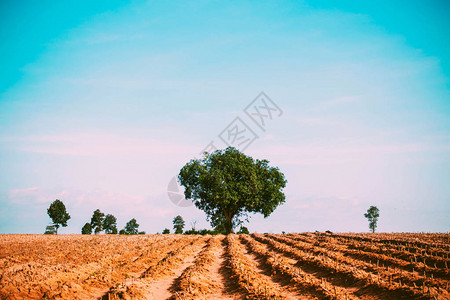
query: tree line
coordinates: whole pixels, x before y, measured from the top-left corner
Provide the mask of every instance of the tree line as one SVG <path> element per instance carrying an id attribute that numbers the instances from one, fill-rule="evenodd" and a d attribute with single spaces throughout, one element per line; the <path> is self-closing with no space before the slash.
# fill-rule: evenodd
<path id="1" fill-rule="evenodd" d="M 106 234 L 111 234 L 130 235 L 145 234 L 145 231 L 138 231 L 139 225 L 135 218 L 126 223 L 125 227 L 119 231 L 117 228 L 117 218 L 111 214 L 105 214 L 98 209 L 93 212 L 90 222 L 85 223 L 81 230 L 81 234 L 85 234 L 88 235 L 93 233 L 96 234 L 103 232 Z M 52 202 L 47 210 L 48 215 L 52 221 L 52 225 L 47 226 L 44 234 L 57 234 L 59 227 L 67 227 L 67 223 L 71 217 L 62 201 L 57 199 Z M 209 234 L 213 235 L 220 234 L 226 234 L 225 226 L 217 226 L 213 230 L 205 229 L 196 230 L 194 221 L 191 229 L 184 231 L 185 223 L 184 219 L 179 215 L 172 219 L 174 234 L 197 234 L 204 235 Z M 237 233 L 249 233 L 248 228 L 243 225 Z M 162 234 L 169 234 L 171 233 L 170 229 L 166 228 L 162 232 Z"/>
<path id="2" fill-rule="evenodd" d="M 217 150 L 212 153 L 205 152 L 201 158 L 191 160 L 181 168 L 178 177 L 179 183 L 185 188 L 184 195 L 187 200 L 191 200 L 197 208 L 205 212 L 208 220 L 213 228 L 212 233 L 221 233 L 228 234 L 233 232 L 240 224 L 243 231 L 243 220 L 248 220 L 250 213 L 259 213 L 267 218 L 280 205 L 286 201 L 283 191 L 287 183 L 283 173 L 276 167 L 270 166 L 268 160 L 258 160 L 246 155 L 235 148 L 229 147 L 223 150 Z M 104 215 L 98 208 L 93 214 L 91 221 L 83 226 L 82 233 L 87 234 L 98 233 L 104 230 L 106 234 L 117 234 L 116 218 L 112 214 Z M 70 217 L 61 201 L 55 200 L 51 205 L 48 212 L 53 221 L 53 225 L 47 227 L 46 233 L 56 232 L 60 226 L 66 227 Z M 364 215 L 369 221 L 369 228 L 375 232 L 379 215 L 379 209 L 372 205 Z M 131 219 L 126 225 L 124 229 L 120 230 L 118 234 L 139 234 L 138 225 L 135 219 Z M 184 223 L 180 215 L 173 220 L 175 233 L 183 233 Z M 188 232 L 198 233 L 194 227 Z M 163 233 L 171 232 L 166 228 Z"/>
<path id="3" fill-rule="evenodd" d="M 213 229 L 212 230 L 208 229 L 196 229 L 195 226 L 195 222 L 190 223 L 192 224 L 192 228 L 185 231 L 184 232 L 185 223 L 184 219 L 179 215 L 174 218 L 172 222 L 173 224 L 173 229 L 175 234 L 198 235 L 208 235 L 227 234 L 224 226 L 217 226 Z M 237 233 L 239 234 L 243 233 L 248 234 L 249 232 L 248 228 L 242 225 Z M 162 231 L 162 234 L 171 234 L 170 229 L 166 228 Z"/>
<path id="4" fill-rule="evenodd" d="M 97 234 L 103 231 L 107 234 L 115 234 L 128 235 L 145 234 L 145 231 L 138 231 L 139 225 L 135 218 L 126 223 L 125 227 L 119 231 L 117 228 L 117 218 L 111 214 L 106 215 L 98 209 L 93 212 L 90 222 L 85 223 L 81 230 L 81 234 Z M 63 202 L 58 199 L 56 199 L 50 206 L 47 211 L 48 214 L 51 219 L 53 224 L 46 227 L 45 234 L 57 234 L 58 228 L 67 226 L 67 222 L 71 218 Z M 213 229 L 203 229 L 197 230 L 193 221 L 191 229 L 184 231 L 185 220 L 179 215 L 172 220 L 174 233 L 179 234 L 196 235 L 194 234 L 204 235 L 208 234 L 212 235 L 223 234 L 227 234 L 227 230 L 223 224 L 219 224 Z M 379 209 L 375 206 L 370 206 L 366 213 L 363 215 L 369 220 L 369 228 L 374 233 L 376 229 L 379 216 Z M 249 232 L 248 228 L 242 225 L 237 232 L 239 234 L 248 234 Z M 170 229 L 166 228 L 162 232 L 162 234 L 169 234 L 171 233 Z"/>
<path id="5" fill-rule="evenodd" d="M 117 218 L 111 214 L 105 214 L 98 209 L 93 212 L 90 222 L 85 223 L 81 230 L 81 234 L 90 234 L 94 233 L 97 234 L 103 231 L 107 234 L 136 235 L 134 234 L 145 234 L 145 231 L 138 231 L 139 225 L 135 218 L 126 223 L 125 227 L 119 231 L 117 228 Z M 51 204 L 47 210 L 47 212 L 52 221 L 52 225 L 47 226 L 44 234 L 57 234 L 59 227 L 66 227 L 69 219 L 71 218 L 64 204 L 61 200 L 57 199 L 51 203 Z"/>
<path id="6" fill-rule="evenodd" d="M 111 214 L 106 215 L 98 209 L 94 211 L 90 222 L 86 223 L 82 228 L 81 233 L 84 234 L 92 234 L 93 231 L 96 235 L 97 234 L 103 231 L 107 234 L 118 234 L 126 235 L 145 234 L 145 231 L 138 231 L 139 225 L 135 218 L 126 223 L 125 227 L 118 232 L 117 225 L 117 221 L 116 217 Z"/>

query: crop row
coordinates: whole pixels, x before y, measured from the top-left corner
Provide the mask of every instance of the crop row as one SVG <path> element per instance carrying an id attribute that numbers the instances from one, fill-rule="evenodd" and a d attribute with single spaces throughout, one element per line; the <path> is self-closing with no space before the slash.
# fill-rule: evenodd
<path id="1" fill-rule="evenodd" d="M 205 238 L 196 236 L 176 240 L 176 245 L 171 246 L 172 250 L 156 263 L 149 266 L 137 277 L 132 277 L 129 279 L 110 287 L 109 291 L 104 296 L 105 298 L 112 299 L 146 299 L 146 294 L 147 286 L 150 280 L 154 280 L 168 275 L 172 275 L 172 269 L 181 264 L 188 255 L 191 255 L 195 248 L 204 242 Z"/>
<path id="2" fill-rule="evenodd" d="M 448 281 L 443 279 L 426 276 L 426 273 L 420 274 L 417 272 L 406 272 L 401 269 L 385 267 L 379 265 L 379 261 L 376 263 L 361 261 L 356 253 L 353 252 L 357 250 L 344 250 L 343 256 L 334 246 L 332 252 L 326 248 L 323 248 L 297 241 L 281 236 L 272 235 L 271 237 L 277 240 L 299 249 L 309 251 L 315 255 L 325 255 L 335 261 L 337 261 L 352 267 L 356 267 L 367 272 L 372 274 L 378 278 L 384 278 L 387 282 L 397 281 L 415 288 L 419 286 L 426 288 L 434 288 L 438 291 L 441 290 L 446 290 L 448 287 Z M 362 253 L 358 255 L 365 256 Z M 356 257 L 358 259 L 352 259 Z"/>
<path id="3" fill-rule="evenodd" d="M 332 235 L 330 236 L 320 236 L 317 240 L 320 241 L 326 241 L 346 245 L 350 248 L 362 250 L 379 253 L 386 253 L 393 257 L 397 257 L 406 261 L 416 262 L 422 262 L 431 267 L 447 269 L 450 264 L 449 255 L 450 257 L 450 252 L 440 248 L 431 248 L 425 249 L 411 245 L 407 245 L 409 246 L 378 242 L 373 240 L 369 241 L 362 239 L 359 240 L 355 239 L 351 239 L 337 235 Z M 302 235 L 294 235 L 296 238 L 311 239 L 315 240 L 313 237 L 309 237 Z"/>
<path id="4" fill-rule="evenodd" d="M 450 241 L 448 233 L 422 233 L 418 234 L 414 233 L 392 233 L 388 234 L 384 233 L 378 233 L 374 234 L 366 233 L 342 233 L 340 234 L 332 234 L 338 236 L 356 240 L 361 241 L 376 242 L 393 245 L 398 245 L 413 246 L 418 247 L 424 249 L 442 249 L 446 251 L 450 251 Z"/>
<path id="5" fill-rule="evenodd" d="M 344 245 L 329 239 L 326 240 L 316 241 L 310 239 L 303 236 L 287 235 L 284 237 L 277 237 L 291 244 L 313 252 L 336 256 L 340 253 L 345 256 L 363 262 L 369 262 L 369 264 L 363 264 L 374 271 L 379 272 L 384 269 L 401 269 L 416 274 L 417 280 L 429 281 L 425 283 L 431 284 L 433 277 L 440 278 L 444 281 L 448 280 L 450 276 L 449 270 L 439 268 L 431 267 L 421 262 L 407 261 L 394 257 L 390 256 L 388 252 L 376 253 L 360 249 L 354 249 L 348 245 Z M 384 267 L 380 265 L 385 265 Z"/>
<path id="6" fill-rule="evenodd" d="M 14 263 L 14 260 L 25 260 L 21 257 L 30 251 L 22 251 L 20 255 L 1 259 L 1 263 L 4 267 L 0 275 L 0 294 L 15 299 L 32 298 L 36 299 L 57 297 L 77 299 L 85 297 L 115 283 L 123 280 L 127 273 L 135 271 L 164 255 L 164 251 L 169 251 L 175 244 L 178 238 L 140 237 L 140 239 L 133 237 L 128 237 L 112 239 L 108 237 L 94 237 L 90 238 L 82 237 L 71 237 L 75 245 L 80 239 L 84 244 L 74 251 L 68 242 L 67 253 L 69 257 L 72 251 L 79 253 L 74 256 L 81 260 L 68 260 L 64 258 L 62 263 L 55 262 L 54 256 L 59 256 L 62 251 L 60 244 L 64 244 L 64 236 L 57 248 L 50 245 L 45 248 L 40 248 L 41 255 L 36 251 L 34 256 L 27 257 L 28 263 Z M 91 254 L 93 258 L 85 260 L 81 259 Z M 24 248 L 33 248 L 35 245 L 23 245 Z"/>
<path id="7" fill-rule="evenodd" d="M 186 268 L 178 278 L 178 287 L 175 293 L 178 298 L 188 299 L 192 299 L 212 293 L 216 287 L 216 283 L 209 278 L 209 269 L 215 260 L 216 258 L 214 253 L 220 246 L 220 237 L 211 237 L 202 251 L 198 255 L 192 265 Z"/>
<path id="8" fill-rule="evenodd" d="M 350 281 L 357 282 L 361 282 L 374 287 L 383 292 L 396 293 L 406 297 L 417 298 L 430 298 L 434 295 L 439 295 L 439 291 L 430 287 L 418 288 L 420 287 L 411 287 L 406 285 L 399 278 L 394 278 L 391 274 L 387 275 L 382 273 L 374 274 L 363 269 L 361 263 L 353 260 L 346 261 L 347 258 L 331 254 L 318 256 L 318 255 L 309 253 L 296 247 L 293 247 L 285 243 L 280 236 L 270 236 L 270 238 L 255 234 L 254 236 L 257 240 L 267 244 L 282 253 L 287 254 L 298 260 L 299 264 L 311 266 L 343 277 Z M 278 239 L 284 242 L 276 241 Z M 427 289 L 427 294 L 424 293 Z"/>
<path id="9" fill-rule="evenodd" d="M 227 235 L 227 252 L 229 256 L 229 261 L 231 269 L 237 282 L 242 289 L 246 290 L 247 294 L 247 299 L 284 299 L 279 290 L 272 282 L 268 280 L 257 271 L 257 267 L 245 256 L 242 244 L 238 241 L 234 235 Z"/>
<path id="10" fill-rule="evenodd" d="M 267 246 L 247 236 L 241 236 L 241 239 L 248 244 L 252 252 L 263 258 L 265 262 L 274 272 L 278 272 L 291 279 L 291 282 L 298 286 L 302 291 L 324 299 L 359 299 L 358 297 L 350 293 L 346 290 L 329 283 L 323 278 L 318 278 L 315 276 L 305 272 L 301 269 L 290 263 L 288 259 L 282 255 L 276 253 L 267 249 Z"/>

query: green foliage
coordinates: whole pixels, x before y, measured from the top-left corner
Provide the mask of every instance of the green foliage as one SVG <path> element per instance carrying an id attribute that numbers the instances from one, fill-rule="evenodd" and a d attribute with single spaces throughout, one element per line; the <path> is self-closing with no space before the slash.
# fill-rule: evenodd
<path id="1" fill-rule="evenodd" d="M 139 225 L 136 220 L 136 219 L 133 218 L 126 224 L 124 229 L 125 233 L 125 234 L 129 235 L 133 235 L 138 234 L 138 231 Z"/>
<path id="2" fill-rule="evenodd" d="M 249 234 L 249 231 L 247 227 L 243 226 L 241 226 L 241 227 L 237 233 L 240 234 Z"/>
<path id="3" fill-rule="evenodd" d="M 55 225 L 48 225 L 50 226 L 46 226 L 46 230 L 45 230 L 44 234 L 57 234 L 57 229 Z"/>
<path id="4" fill-rule="evenodd" d="M 96 234 L 102 231 L 103 229 L 104 213 L 103 213 L 98 209 L 96 210 L 95 210 L 92 217 L 91 218 L 91 222 L 90 222 L 92 229 L 93 229 L 95 234 Z"/>
<path id="5" fill-rule="evenodd" d="M 216 234 L 226 234 L 225 218 L 222 223 L 220 223 L 216 226 L 214 227 L 213 231 L 216 232 L 218 233 Z M 233 226 L 233 228 L 237 227 L 237 226 L 234 221 Z"/>
<path id="6" fill-rule="evenodd" d="M 90 223 L 87 223 L 82 227 L 81 232 L 82 234 L 86 234 L 88 235 L 92 234 L 92 227 Z"/>
<path id="7" fill-rule="evenodd" d="M 57 199 L 53 201 L 47 210 L 47 212 L 53 223 L 55 227 L 55 233 L 56 235 L 59 227 L 59 226 L 66 227 L 67 225 L 67 221 L 71 218 L 69 214 L 67 213 L 66 208 L 63 202 Z"/>
<path id="8" fill-rule="evenodd" d="M 221 216 L 219 215 L 214 222 L 215 226 L 213 230 L 215 232 L 222 234 L 227 234 L 227 220 L 223 215 Z M 243 223 L 239 218 L 239 216 L 234 216 L 231 221 L 231 228 L 236 228 Z"/>
<path id="9" fill-rule="evenodd" d="M 183 233 L 183 229 L 185 225 L 185 221 L 183 219 L 180 215 L 177 215 L 173 220 L 174 229 L 176 234 L 181 234 Z"/>
<path id="10" fill-rule="evenodd" d="M 232 232 L 234 227 L 242 223 L 241 217 L 247 217 L 247 213 L 260 213 L 267 217 L 275 210 L 277 206 L 285 202 L 285 196 L 282 191 L 287 182 L 278 168 L 269 166 L 268 160 L 255 160 L 232 147 L 222 150 L 218 150 L 210 154 L 206 153 L 202 159 L 192 160 L 181 169 L 178 177 L 180 182 L 185 188 L 185 198 L 193 201 L 196 207 L 204 211 L 213 227 L 223 225 L 226 233 Z"/>
<path id="11" fill-rule="evenodd" d="M 222 233 L 215 230 L 201 229 L 199 230 L 198 230 L 197 234 L 202 235 L 215 235 L 220 234 Z"/>
<path id="12" fill-rule="evenodd" d="M 213 235 L 222 234 L 222 233 L 215 230 L 201 229 L 199 230 L 191 229 L 184 232 L 185 235 Z"/>
<path id="13" fill-rule="evenodd" d="M 131 235 L 136 234 L 145 234 L 145 231 L 138 231 L 139 225 L 136 221 L 135 217 L 126 224 L 124 229 L 120 229 L 119 234 Z M 116 231 L 113 233 L 117 233 L 117 228 Z"/>
<path id="14" fill-rule="evenodd" d="M 377 223 L 379 215 L 379 209 L 375 206 L 370 206 L 366 213 L 363 215 L 368 219 L 369 223 L 369 227 L 372 231 L 374 233 L 377 227 Z"/>
<path id="15" fill-rule="evenodd" d="M 170 230 L 167 228 L 165 228 L 162 232 L 162 234 L 170 234 Z"/>
<path id="16" fill-rule="evenodd" d="M 109 214 L 107 215 L 106 215 L 103 221 L 103 229 L 104 229 L 106 234 L 117 234 L 117 219 L 113 215 Z"/>

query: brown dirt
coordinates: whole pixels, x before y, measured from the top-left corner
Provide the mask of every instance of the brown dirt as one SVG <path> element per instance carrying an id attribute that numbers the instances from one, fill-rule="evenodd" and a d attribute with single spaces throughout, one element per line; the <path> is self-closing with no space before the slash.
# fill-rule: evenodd
<path id="1" fill-rule="evenodd" d="M 183 295 L 177 298 L 175 292 L 180 276 L 198 257 L 209 237 L 172 235 L 120 236 L 99 235 L 95 236 L 64 235 L 58 236 L 28 235 L 0 235 L 0 299 L 112 299 L 184 299 Z M 365 300 L 385 299 L 450 299 L 448 287 L 427 273 L 426 282 L 417 286 L 406 280 L 399 284 L 398 280 L 391 285 L 382 287 L 383 279 L 369 282 L 360 276 L 351 277 L 335 268 L 330 268 L 324 264 L 312 262 L 282 248 L 278 251 L 266 244 L 280 258 L 290 258 L 282 265 L 294 266 L 310 279 L 319 280 L 326 279 L 326 284 L 348 291 L 348 295 Z M 209 267 L 201 270 L 212 284 L 208 294 L 194 299 L 246 299 L 248 293 L 238 286 L 233 276 L 224 238 L 219 236 L 222 242 L 215 245 L 213 261 L 209 255 Z M 245 256 L 253 265 L 253 269 L 264 277 L 266 283 L 275 285 L 287 299 L 327 299 L 321 293 L 315 294 L 305 289 L 290 277 L 273 272 L 271 266 L 266 260 L 263 252 L 252 252 L 246 243 L 241 242 L 241 247 Z M 357 239 L 361 236 L 367 239 L 364 251 L 378 253 L 375 247 L 369 247 L 373 243 L 383 244 L 385 239 L 390 239 L 398 243 L 406 243 L 407 247 L 426 253 L 432 253 L 429 249 L 419 245 L 415 239 L 434 240 L 425 235 L 397 234 L 380 236 L 378 240 L 371 241 L 372 235 L 354 234 Z M 429 247 L 435 252 L 440 252 L 439 259 L 449 264 L 448 254 L 450 250 L 448 242 L 440 242 L 438 234 L 435 240 Z M 401 278 L 421 278 L 426 276 L 402 269 Z M 330 252 L 330 257 L 339 250 L 332 243 L 321 245 Z M 353 268 L 360 274 L 363 269 L 357 264 L 360 260 L 354 259 L 355 264 Z M 442 272 L 448 272 L 448 268 L 439 265 L 435 268 Z M 308 252 L 309 257 L 317 258 L 317 253 Z M 411 262 L 413 268 L 417 268 L 421 264 Z M 407 297 L 412 289 L 414 296 Z M 398 274 L 388 268 L 387 272 Z M 447 239 L 449 234 L 440 234 Z M 393 247 L 389 242 L 386 246 Z"/>
<path id="2" fill-rule="evenodd" d="M 147 285 L 145 289 L 148 294 L 145 295 L 147 299 L 171 299 L 173 295 L 172 294 L 171 288 L 174 284 L 176 280 L 181 274 L 183 270 L 193 264 L 195 257 L 201 250 L 201 248 L 196 251 L 194 255 L 188 256 L 180 266 L 173 270 L 173 275 L 159 280 L 154 281 Z"/>
<path id="3" fill-rule="evenodd" d="M 216 249 L 215 253 L 215 261 L 211 267 L 209 277 L 217 286 L 216 292 L 206 296 L 204 299 L 246 299 L 242 294 L 239 294 L 239 289 L 230 279 L 230 273 L 227 267 L 225 248 L 226 247 L 222 244 L 222 246 Z M 225 241 L 222 238 L 222 243 Z"/>
<path id="4" fill-rule="evenodd" d="M 315 299 L 307 295 L 303 295 L 295 288 L 289 285 L 289 281 L 282 277 L 272 273 L 270 269 L 253 253 L 250 251 L 246 245 L 243 245 L 244 253 L 248 260 L 252 262 L 256 270 L 264 277 L 271 282 L 280 290 L 282 295 L 288 299 Z"/>

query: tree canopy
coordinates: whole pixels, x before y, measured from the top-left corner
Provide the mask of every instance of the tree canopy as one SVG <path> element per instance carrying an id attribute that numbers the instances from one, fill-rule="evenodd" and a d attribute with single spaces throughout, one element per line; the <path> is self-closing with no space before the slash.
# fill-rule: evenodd
<path id="1" fill-rule="evenodd" d="M 210 154 L 206 152 L 201 159 L 192 160 L 181 169 L 178 178 L 181 185 L 185 187 L 185 198 L 193 201 L 196 207 L 204 211 L 213 227 L 224 225 L 226 233 L 232 232 L 234 227 L 242 223 L 241 217 L 247 217 L 247 213 L 260 213 L 267 217 L 281 204 L 285 202 L 285 196 L 282 191 L 287 182 L 278 168 L 269 166 L 269 161 L 254 159 L 244 154 L 231 146 L 223 150 L 218 150 Z"/>
<path id="2" fill-rule="evenodd" d="M 84 234 L 92 234 L 92 227 L 90 223 L 85 223 L 85 224 L 82 228 L 81 233 Z"/>
<path id="3" fill-rule="evenodd" d="M 124 229 L 125 233 L 126 234 L 131 235 L 140 233 L 138 231 L 139 225 L 136 220 L 136 219 L 133 218 L 126 224 Z"/>
<path id="4" fill-rule="evenodd" d="M 363 215 L 368 219 L 369 223 L 369 227 L 372 231 L 372 233 L 374 233 L 377 227 L 377 223 L 379 215 L 379 209 L 375 206 L 370 206 L 366 213 Z"/>
<path id="5" fill-rule="evenodd" d="M 67 213 L 66 208 L 63 202 L 58 199 L 54 200 L 56 201 L 53 201 L 47 210 L 47 212 L 53 223 L 55 227 L 55 234 L 57 234 L 58 229 L 60 226 L 65 227 L 67 226 L 67 221 L 71 218 L 69 214 Z"/>
<path id="6" fill-rule="evenodd" d="M 91 219 L 91 223 L 90 221 L 91 226 L 94 231 L 95 235 L 103 230 L 104 213 L 103 213 L 98 209 L 96 210 L 95 210 Z"/>
<path id="7" fill-rule="evenodd" d="M 111 214 L 107 214 L 104 219 L 103 222 L 103 229 L 104 229 L 106 234 L 117 234 L 117 219 Z"/>
<path id="8" fill-rule="evenodd" d="M 181 234 L 183 233 L 183 229 L 185 225 L 185 221 L 183 219 L 180 215 L 177 215 L 173 220 L 174 229 L 176 234 Z"/>

